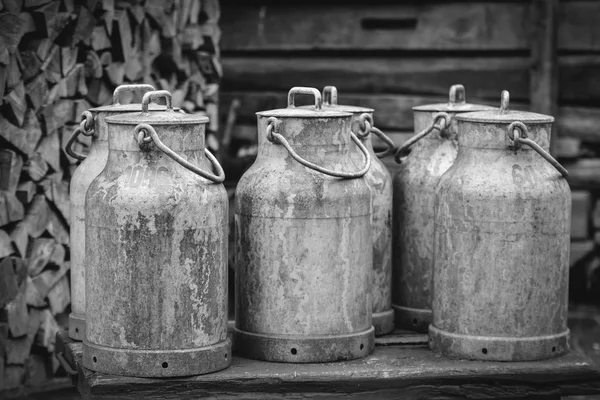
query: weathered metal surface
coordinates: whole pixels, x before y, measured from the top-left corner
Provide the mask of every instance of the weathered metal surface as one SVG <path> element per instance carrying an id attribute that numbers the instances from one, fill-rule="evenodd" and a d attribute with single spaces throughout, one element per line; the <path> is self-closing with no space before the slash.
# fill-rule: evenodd
<path id="1" fill-rule="evenodd" d="M 337 88 L 328 86 L 323 89 L 323 108 L 352 113 L 352 122 L 351 129 L 361 140 L 371 155 L 371 165 L 364 178 L 371 190 L 372 208 L 373 271 L 371 288 L 372 310 L 372 323 L 377 337 L 394 331 L 394 313 L 391 307 L 392 284 L 392 178 L 386 166 L 379 159 L 375 153 L 372 145 L 371 132 L 374 110 L 369 108 L 338 104 Z M 361 156 L 359 151 L 350 152 L 360 162 Z"/>
<path id="2" fill-rule="evenodd" d="M 455 115 L 466 112 L 489 109 L 493 107 L 466 103 L 464 88 L 461 84 L 450 87 L 449 103 L 428 105 L 413 107 L 415 132 L 431 131 L 412 145 L 410 154 L 402 160 L 393 178 L 393 271 L 392 306 L 395 311 L 395 323 L 397 327 L 426 333 L 431 320 L 431 286 L 433 262 L 433 216 L 435 189 L 440 177 L 453 163 L 457 152 Z M 432 128 L 434 124 L 443 124 L 448 123 L 442 131 Z M 439 112 L 450 117 L 450 121 L 441 118 L 435 119 Z"/>
<path id="3" fill-rule="evenodd" d="M 435 254 L 433 288 L 433 320 L 429 330 L 430 348 L 447 356 L 483 360 L 514 361 L 537 360 L 559 356 L 568 350 L 567 318 L 571 198 L 568 183 L 551 164 L 530 147 L 516 144 L 515 135 L 526 136 L 548 152 L 553 118 L 547 116 L 512 112 L 507 109 L 508 93 L 503 93 L 503 109 L 492 112 L 473 113 L 457 116 L 459 152 L 454 164 L 440 179 L 435 204 Z M 509 131 L 515 121 L 522 123 L 526 132 Z"/>
<path id="4" fill-rule="evenodd" d="M 374 330 L 371 324 L 371 302 L 369 290 L 372 265 L 371 212 L 370 190 L 364 178 L 340 179 L 306 167 L 295 160 L 281 143 L 281 139 L 267 138 L 267 131 L 273 131 L 273 124 L 277 124 L 277 133 L 302 157 L 324 168 L 347 173 L 365 168 L 365 158 L 357 162 L 351 155 L 351 114 L 322 110 L 320 92 L 313 88 L 308 92 L 315 96 L 317 106 L 309 109 L 293 108 L 293 93 L 309 91 L 294 87 L 290 92 L 292 105 L 288 109 L 258 112 L 259 150 L 256 161 L 240 180 L 235 195 L 236 300 L 235 348 L 241 355 L 269 361 L 290 362 L 323 362 L 353 359 L 366 356 L 372 351 Z"/>
<path id="5" fill-rule="evenodd" d="M 122 92 L 131 90 L 150 91 L 155 89 L 150 85 L 121 85 L 115 89 L 113 97 L 113 104 L 95 109 L 90 113 L 83 113 L 89 118 L 84 118 L 83 122 L 86 132 L 82 133 L 92 135 L 91 147 L 87 157 L 76 157 L 84 159 L 75 171 L 70 181 L 70 252 L 71 312 L 69 316 L 69 336 L 75 340 L 83 340 L 85 336 L 85 212 L 84 206 L 86 193 L 91 183 L 100 173 L 106 164 L 108 153 L 108 133 L 105 118 L 111 115 L 142 110 L 140 104 L 120 105 L 119 96 Z M 72 141 L 71 140 L 66 149 L 69 153 Z M 92 128 L 91 132 L 86 128 Z M 75 133 L 73 139 L 77 138 Z"/>
<path id="6" fill-rule="evenodd" d="M 92 183 L 86 196 L 86 258 L 87 262 L 86 291 L 86 335 L 83 348 L 83 365 L 92 370 L 112 374 L 152 377 L 166 377 L 204 374 L 225 368 L 231 363 L 230 342 L 227 338 L 227 245 L 228 198 L 223 185 L 206 180 L 182 165 L 158 147 L 167 146 L 193 165 L 205 165 L 204 133 L 208 117 L 183 114 L 170 110 L 158 113 L 139 113 L 108 117 L 109 155 L 106 167 Z M 142 110 L 153 97 L 168 95 L 165 91 L 145 93 Z M 222 176 L 207 175 L 214 181 L 222 180 Z"/>

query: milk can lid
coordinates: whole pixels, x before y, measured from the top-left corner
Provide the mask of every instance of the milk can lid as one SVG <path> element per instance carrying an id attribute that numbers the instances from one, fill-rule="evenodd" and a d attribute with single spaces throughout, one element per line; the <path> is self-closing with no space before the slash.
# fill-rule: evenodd
<path id="1" fill-rule="evenodd" d="M 89 111 L 94 112 L 102 112 L 121 113 L 141 111 L 141 103 L 120 104 L 120 99 L 121 95 L 126 92 L 136 92 L 134 91 L 146 92 L 155 91 L 154 87 L 148 84 L 130 84 L 126 85 L 121 85 L 116 88 L 113 93 L 113 104 L 91 108 Z M 163 111 L 167 109 L 165 105 L 149 104 L 149 111 Z M 175 108 L 176 112 L 180 108 Z"/>
<path id="2" fill-rule="evenodd" d="M 349 113 L 322 107 L 322 100 L 320 92 L 316 88 L 302 87 L 293 87 L 288 94 L 288 104 L 287 108 L 285 108 L 256 112 L 257 116 L 267 117 L 310 118 L 339 118 L 350 117 L 353 115 Z M 295 94 L 310 94 L 314 96 L 315 101 L 315 105 L 298 107 L 295 106 Z"/>
<path id="3" fill-rule="evenodd" d="M 509 103 L 510 97 L 508 91 L 504 90 L 501 95 L 501 107 L 497 109 L 485 111 L 473 112 L 457 115 L 455 119 L 462 121 L 492 123 L 511 123 L 517 120 L 526 123 L 551 123 L 554 121 L 554 117 L 548 115 L 524 111 L 513 110 L 509 110 Z"/>
<path id="4" fill-rule="evenodd" d="M 366 107 L 350 105 L 338 104 L 338 94 L 336 86 L 325 86 L 322 92 L 323 104 L 323 108 L 343 112 L 348 112 L 354 114 L 373 113 L 375 109 Z"/>
<path id="5" fill-rule="evenodd" d="M 442 103 L 423 105 L 412 107 L 413 111 L 442 112 L 462 113 L 495 109 L 495 107 L 480 104 L 466 103 L 466 93 L 463 85 L 457 84 L 459 85 L 451 85 L 449 92 L 449 103 Z"/>
<path id="6" fill-rule="evenodd" d="M 107 122 L 115 124 L 133 124 L 146 123 L 154 125 L 189 124 L 199 124 L 206 123 L 210 120 L 206 115 L 200 114 L 187 114 L 179 110 L 173 110 L 171 99 L 171 94 L 165 90 L 159 90 L 146 93 L 143 98 L 139 112 L 132 112 L 123 114 L 113 115 L 106 118 Z M 153 110 L 149 107 L 150 101 L 161 97 L 166 99 L 167 106 L 163 106 L 163 112 L 148 112 Z"/>

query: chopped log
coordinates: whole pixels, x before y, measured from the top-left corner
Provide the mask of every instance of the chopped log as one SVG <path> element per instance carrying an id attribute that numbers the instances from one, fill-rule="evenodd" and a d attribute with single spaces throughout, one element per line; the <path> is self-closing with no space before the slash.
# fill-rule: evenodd
<path id="1" fill-rule="evenodd" d="M 19 286 L 19 291 L 13 300 L 6 305 L 7 315 L 7 319 L 9 330 L 13 338 L 17 338 L 27 334 L 28 332 L 28 312 L 25 295 L 27 287 L 27 282 L 26 280 Z"/>
<path id="2" fill-rule="evenodd" d="M 52 314 L 52 315 L 56 315 L 63 312 L 70 303 L 71 302 L 70 293 L 70 287 L 68 278 L 65 275 L 50 291 L 48 294 L 48 300 Z"/>
<path id="3" fill-rule="evenodd" d="M 25 257 L 29 241 L 29 236 L 27 230 L 27 224 L 21 221 L 11 230 L 10 235 L 11 240 L 15 247 L 18 251 L 21 257 Z"/>
<path id="4" fill-rule="evenodd" d="M 24 7 L 27 8 L 35 8 L 41 6 L 50 2 L 54 0 L 24 0 Z"/>
<path id="5" fill-rule="evenodd" d="M 49 353 L 54 352 L 55 337 L 60 328 L 57 323 L 50 310 L 46 309 L 42 311 L 40 328 L 37 334 L 36 339 L 36 343 L 40 346 L 46 348 Z"/>
<path id="6" fill-rule="evenodd" d="M 68 189 L 68 182 L 60 181 L 62 182 L 50 182 L 50 184 L 45 187 L 45 194 L 48 200 L 54 203 L 54 204 L 60 212 L 65 220 L 69 223 L 70 221 L 70 203 Z"/>
<path id="7" fill-rule="evenodd" d="M 39 153 L 36 152 L 26 161 L 24 166 L 24 170 L 34 182 L 38 182 L 44 178 L 48 172 L 48 164 L 44 160 Z"/>
<path id="8" fill-rule="evenodd" d="M 8 107 L 6 108 L 9 112 L 9 117 L 17 126 L 22 126 L 24 119 L 24 115 L 27 109 L 27 105 L 25 95 L 25 87 L 22 81 L 19 84 L 15 86 L 9 94 L 4 97 L 4 101 Z"/>
<path id="9" fill-rule="evenodd" d="M 75 66 L 77 59 L 79 47 L 61 47 L 60 51 L 61 69 L 62 77 L 66 77 L 69 73 Z"/>
<path id="10" fill-rule="evenodd" d="M 88 83 L 88 93 L 85 98 L 91 103 L 98 106 L 107 104 L 112 98 L 113 89 L 107 85 L 107 83 L 102 79 L 91 79 Z"/>
<path id="11" fill-rule="evenodd" d="M 192 0 L 191 5 L 190 3 L 189 19 L 189 23 L 192 24 L 197 24 L 199 21 L 199 17 L 201 9 L 202 3 L 200 0 Z"/>
<path id="12" fill-rule="evenodd" d="M 174 38 L 176 36 L 177 32 L 173 19 L 168 16 L 165 12 L 165 6 L 164 2 L 160 1 L 147 1 L 144 5 L 145 10 L 148 15 L 153 19 L 157 26 L 161 28 L 161 36 L 168 39 Z"/>
<path id="13" fill-rule="evenodd" d="M 25 91 L 29 106 L 36 112 L 47 100 L 48 92 L 48 86 L 44 74 L 39 74 L 25 86 Z"/>
<path id="14" fill-rule="evenodd" d="M 14 251 L 10 237 L 6 231 L 4 230 L 0 230 L 0 258 L 3 258 L 9 256 L 14 253 Z M 2 297 L 0 293 L 0 298 Z"/>
<path id="15" fill-rule="evenodd" d="M 60 171 L 60 151 L 61 153 L 60 145 L 60 141 L 58 131 L 55 131 L 50 134 L 42 139 L 36 150 L 40 155 L 43 160 L 55 171 Z"/>
<path id="16" fill-rule="evenodd" d="M 8 191 L 13 193 L 16 191 L 19 181 L 23 165 L 23 159 L 13 151 L 6 149 L 2 149 L 0 152 L 0 190 Z"/>
<path id="17" fill-rule="evenodd" d="M 42 64 L 41 69 L 44 73 L 47 80 L 52 83 L 59 83 L 62 77 L 60 65 L 60 54 L 59 49 L 61 48 L 54 44 L 47 57 Z"/>
<path id="18" fill-rule="evenodd" d="M 81 116 L 84 111 L 88 110 L 92 107 L 88 101 L 84 99 L 78 99 L 73 101 L 73 111 L 72 122 L 78 124 L 81 120 Z M 89 138 L 86 140 L 92 140 L 88 137 L 84 136 L 84 138 Z M 69 131 L 72 132 L 72 130 Z M 81 139 L 81 134 L 80 137 Z"/>
<path id="19" fill-rule="evenodd" d="M 0 62 L 0 95 L 3 95 L 5 91 L 6 84 L 8 72 L 8 69 L 6 64 Z"/>
<path id="20" fill-rule="evenodd" d="M 38 75 L 40 75 L 40 79 L 44 79 L 43 80 L 46 84 L 44 75 L 40 74 L 42 63 L 41 59 L 37 55 L 34 51 L 26 50 L 19 53 L 23 64 L 22 75 L 22 79 L 27 82 Z M 26 90 L 28 94 L 29 94 L 29 90 Z"/>
<path id="21" fill-rule="evenodd" d="M 137 5 L 132 5 L 129 9 L 129 11 L 132 16 L 138 25 L 141 25 L 145 19 L 145 12 L 144 7 L 140 4 L 135 4 Z"/>
<path id="22" fill-rule="evenodd" d="M 9 338 L 8 340 L 6 352 L 6 363 L 12 365 L 24 365 L 26 361 L 30 354 L 31 348 L 35 338 L 35 334 L 29 334 L 16 338 Z"/>
<path id="23" fill-rule="evenodd" d="M 44 238 L 41 237 L 34 240 L 28 260 L 28 274 L 32 277 L 39 275 L 43 271 L 51 257 L 54 250 L 58 243 L 54 239 Z"/>
<path id="24" fill-rule="evenodd" d="M 69 122 L 75 121 L 78 122 L 78 116 L 74 116 L 74 104 L 73 100 L 66 99 L 62 99 L 43 108 L 41 113 L 42 121 L 45 133 L 48 135 Z"/>
<path id="25" fill-rule="evenodd" d="M 19 15 L 21 19 L 23 22 L 24 27 L 23 25 L 24 34 L 30 33 L 36 31 L 36 25 L 35 20 L 31 14 L 27 12 L 21 12 Z"/>
<path id="26" fill-rule="evenodd" d="M 93 39 L 93 34 L 96 24 L 96 20 L 93 15 L 93 8 L 77 7 L 76 21 L 72 30 L 67 30 L 67 34 L 64 41 L 64 45 L 73 46 L 81 42 L 87 45 L 89 45 Z"/>
<path id="27" fill-rule="evenodd" d="M 64 9 L 68 12 L 74 12 L 75 10 L 75 0 L 62 0 L 62 4 Z"/>
<path id="28" fill-rule="evenodd" d="M 48 303 L 45 297 L 41 295 L 36 285 L 34 285 L 32 280 L 29 276 L 25 279 L 28 281 L 25 296 L 27 305 L 33 307 L 40 308 L 44 308 L 48 306 Z"/>
<path id="29" fill-rule="evenodd" d="M 6 10 L 7 11 L 11 13 L 17 13 L 21 11 L 23 6 L 23 0 L 2 0 L 2 3 Z"/>
<path id="30" fill-rule="evenodd" d="M 12 222 L 20 221 L 24 215 L 24 209 L 22 204 L 17 198 L 15 194 L 8 191 L 0 191 L 0 226 L 4 226 Z"/>
<path id="31" fill-rule="evenodd" d="M 24 120 L 23 126 L 20 128 L 10 123 L 4 119 L 0 118 L 0 135 L 18 149 L 28 155 L 33 154 L 35 148 L 42 134 L 41 128 L 38 120 L 33 110 L 27 110 Z"/>
<path id="32" fill-rule="evenodd" d="M 9 365 L 4 366 L 4 373 L 3 388 L 6 390 L 12 389 L 16 389 L 22 386 L 24 382 L 25 374 L 25 370 L 23 366 Z"/>
<path id="33" fill-rule="evenodd" d="M 5 90 L 12 89 L 22 81 L 21 68 L 22 70 L 22 64 L 19 53 L 16 52 L 11 55 L 7 68 L 7 75 L 6 79 Z"/>
<path id="34" fill-rule="evenodd" d="M 32 199 L 36 192 L 36 186 L 34 182 L 30 181 L 26 181 L 19 184 L 16 191 L 16 195 L 19 200 L 24 206 L 30 203 Z"/>
<path id="35" fill-rule="evenodd" d="M 32 11 L 32 15 L 36 22 L 37 29 L 37 33 L 43 37 L 48 38 L 53 41 L 58 38 L 69 23 L 73 20 L 74 16 L 68 12 L 59 12 L 60 2 L 56 1 L 53 1 Z"/>
<path id="36" fill-rule="evenodd" d="M 12 259 L 8 258 L 4 258 L 0 263 L 0 308 L 11 302 L 16 298 L 19 293 L 19 289 L 13 265 Z"/>
<path id="37" fill-rule="evenodd" d="M 69 233 L 68 228 L 58 215 L 52 209 L 48 209 L 48 221 L 47 230 L 50 235 L 59 243 L 65 245 L 69 245 Z"/>
<path id="38" fill-rule="evenodd" d="M 103 73 L 103 66 L 104 64 L 101 59 L 95 51 L 89 50 L 86 54 L 86 59 L 84 64 L 85 70 L 85 78 L 101 78 Z M 109 65 L 112 61 L 112 57 L 109 51 L 105 51 L 103 55 L 107 54 L 110 59 L 106 65 Z"/>
<path id="39" fill-rule="evenodd" d="M 47 269 L 39 275 L 31 279 L 42 297 L 46 297 L 49 292 L 60 279 L 66 274 L 70 267 L 69 262 L 64 262 L 57 270 Z"/>
<path id="40" fill-rule="evenodd" d="M 33 238 L 38 238 L 45 230 L 48 223 L 49 213 L 48 205 L 44 195 L 40 194 L 36 194 L 34 198 L 26 212 L 24 220 L 22 221 L 26 226 L 26 233 Z"/>
<path id="41" fill-rule="evenodd" d="M 14 53 L 23 35 L 25 34 L 27 26 L 27 21 L 21 18 L 20 14 L 8 12 L 0 14 L 0 38 L 8 48 L 9 53 Z"/>
<path id="42" fill-rule="evenodd" d="M 126 10 L 116 10 L 112 25 L 113 25 L 111 39 L 113 61 L 120 61 L 124 62 L 128 60 L 133 50 L 131 45 L 132 41 L 132 33 L 128 15 Z"/>
<path id="43" fill-rule="evenodd" d="M 123 84 L 126 70 L 126 64 L 122 62 L 114 62 L 104 68 L 109 79 L 110 83 L 116 86 Z"/>
<path id="44" fill-rule="evenodd" d="M 97 52 L 101 50 L 110 49 L 112 45 L 110 38 L 107 32 L 105 27 L 101 25 L 95 26 L 92 34 L 91 41 L 91 45 L 93 50 Z"/>

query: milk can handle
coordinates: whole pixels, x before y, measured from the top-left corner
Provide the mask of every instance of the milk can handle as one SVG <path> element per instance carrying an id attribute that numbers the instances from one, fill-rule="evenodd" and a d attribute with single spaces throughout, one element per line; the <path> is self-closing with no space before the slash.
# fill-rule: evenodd
<path id="1" fill-rule="evenodd" d="M 203 170 L 184 159 L 163 143 L 159 138 L 157 133 L 153 127 L 146 123 L 139 123 L 134 130 L 134 136 L 141 148 L 141 146 L 150 141 L 154 142 L 156 146 L 175 161 L 184 167 L 206 179 L 210 180 L 215 183 L 220 183 L 224 181 L 225 177 L 224 172 L 220 164 L 208 149 L 204 149 L 205 154 L 209 160 L 214 166 L 217 171 L 217 176 L 211 173 Z M 145 135 L 149 133 L 149 138 Z"/>
<path id="2" fill-rule="evenodd" d="M 308 87 L 293 87 L 288 93 L 288 108 L 295 108 L 295 94 L 304 94 L 313 95 L 315 100 L 315 108 L 319 110 L 322 108 L 322 102 L 321 93 L 317 89 Z"/>
<path id="3" fill-rule="evenodd" d="M 512 145 L 518 148 L 521 144 L 525 144 L 531 147 L 560 172 L 562 176 L 566 178 L 568 175 L 568 171 L 555 159 L 534 141 L 528 138 L 528 130 L 525 124 L 519 121 L 513 121 L 508 127 L 508 131 L 507 133 Z"/>
<path id="4" fill-rule="evenodd" d="M 400 164 L 402 162 L 402 158 L 406 155 L 409 149 L 417 142 L 429 134 L 435 129 L 439 130 L 441 133 L 449 125 L 450 121 L 450 115 L 444 112 L 440 112 L 435 114 L 431 123 L 424 129 L 409 139 L 401 146 L 397 149 L 394 157 L 396 162 Z M 439 125 L 437 125 L 438 120 L 441 120 Z"/>
<path id="5" fill-rule="evenodd" d="M 280 122 L 277 118 L 271 116 L 268 120 L 269 124 L 267 126 L 267 139 L 273 143 L 279 142 L 289 153 L 295 160 L 304 166 L 327 175 L 346 179 L 359 178 L 366 174 L 370 167 L 371 163 L 370 154 L 354 133 L 350 132 L 351 138 L 359 148 L 363 154 L 365 159 L 365 166 L 360 171 L 354 172 L 340 172 L 327 169 L 310 162 L 302 158 L 295 152 L 291 146 L 283 136 L 277 132 Z"/>
<path id="6" fill-rule="evenodd" d="M 70 137 L 65 145 L 65 152 L 70 156 L 81 161 L 85 159 L 87 156 L 75 152 L 72 148 L 73 143 L 75 142 L 80 133 L 86 136 L 91 136 L 94 134 L 93 125 L 93 115 L 88 111 L 84 111 L 82 114 L 82 120 L 79 126 L 75 130 Z"/>
<path id="7" fill-rule="evenodd" d="M 148 113 L 149 103 L 154 100 L 158 98 L 165 98 L 167 111 L 173 111 L 172 102 L 172 96 L 170 92 L 166 90 L 158 90 L 154 91 L 151 91 L 144 94 L 142 101 L 142 113 Z"/>
<path id="8" fill-rule="evenodd" d="M 334 86 L 325 86 L 323 90 L 323 103 L 327 105 L 337 105 L 338 103 L 338 95 L 337 88 Z"/>
<path id="9" fill-rule="evenodd" d="M 367 137 L 369 133 L 372 133 L 379 137 L 387 146 L 387 149 L 381 152 L 375 152 L 375 154 L 378 158 L 382 158 L 394 153 L 395 145 L 393 141 L 386 135 L 380 130 L 374 126 L 373 118 L 371 114 L 367 113 L 364 113 L 359 116 L 359 130 L 356 134 L 359 138 L 363 139 Z"/>
<path id="10" fill-rule="evenodd" d="M 116 88 L 113 93 L 113 105 L 120 105 L 120 94 L 124 92 L 143 91 L 145 92 L 157 90 L 151 85 L 147 84 L 130 84 L 126 85 L 121 85 Z"/>

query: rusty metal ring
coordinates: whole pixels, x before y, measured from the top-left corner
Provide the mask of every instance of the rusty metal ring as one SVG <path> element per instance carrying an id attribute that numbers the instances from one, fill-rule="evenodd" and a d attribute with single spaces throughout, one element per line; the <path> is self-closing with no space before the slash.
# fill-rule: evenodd
<path id="1" fill-rule="evenodd" d="M 70 156 L 76 159 L 81 161 L 85 160 L 86 156 L 78 153 L 73 150 L 72 147 L 77 138 L 82 132 L 81 128 L 77 127 L 65 145 L 65 152 Z"/>
<path id="2" fill-rule="evenodd" d="M 278 118 L 274 117 L 269 117 L 267 120 L 268 124 L 266 130 L 266 134 L 267 140 L 275 144 L 275 140 L 273 136 L 273 131 L 278 132 L 281 122 Z"/>
<path id="3" fill-rule="evenodd" d="M 90 136 L 94 135 L 94 118 L 91 112 L 85 110 L 82 114 L 82 119 L 80 123 L 81 133 L 85 136 Z"/>
<path id="4" fill-rule="evenodd" d="M 359 130 L 356 134 L 360 139 L 363 139 L 367 137 L 371 131 L 374 125 L 373 116 L 367 113 L 364 113 L 359 116 L 358 120 Z"/>

